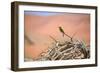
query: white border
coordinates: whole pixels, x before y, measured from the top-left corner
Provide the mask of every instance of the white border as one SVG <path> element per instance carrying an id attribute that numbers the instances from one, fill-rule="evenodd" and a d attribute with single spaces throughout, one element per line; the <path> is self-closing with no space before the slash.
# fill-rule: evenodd
<path id="1" fill-rule="evenodd" d="M 18 53 L 19 52 L 18 56 L 19 58 L 18 62 L 19 64 L 19 68 L 28 68 L 43 67 L 55 66 L 70 65 L 75 65 L 90 64 L 95 64 L 95 10 L 91 9 L 87 9 L 73 8 L 68 8 L 54 7 L 35 6 L 29 6 L 19 5 L 19 13 L 18 11 L 19 17 L 19 21 L 18 19 L 19 23 L 18 22 L 19 26 L 19 49 Z M 91 50 L 90 56 L 91 54 L 91 58 L 90 59 L 74 60 L 56 61 L 44 61 L 30 62 L 24 62 L 24 12 L 25 10 L 30 11 L 45 11 L 58 12 L 62 12 L 77 13 L 87 13 L 91 15 L 90 23 L 91 21 L 90 31 L 92 32 L 90 36 L 91 36 L 90 38 L 91 42 L 90 43 L 91 47 L 90 52 Z"/>

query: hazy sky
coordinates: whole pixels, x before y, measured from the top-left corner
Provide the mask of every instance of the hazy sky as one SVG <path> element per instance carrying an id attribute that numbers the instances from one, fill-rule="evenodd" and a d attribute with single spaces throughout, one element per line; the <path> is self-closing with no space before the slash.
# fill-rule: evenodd
<path id="1" fill-rule="evenodd" d="M 36 15 L 43 16 L 47 16 L 60 14 L 62 13 L 53 12 L 49 12 L 41 11 L 43 12 L 39 11 L 25 11 L 24 13 L 27 15 Z"/>

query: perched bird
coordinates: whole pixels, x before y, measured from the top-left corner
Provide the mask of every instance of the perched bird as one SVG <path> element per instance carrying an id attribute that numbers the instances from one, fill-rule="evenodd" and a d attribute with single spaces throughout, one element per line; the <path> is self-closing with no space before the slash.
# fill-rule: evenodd
<path id="1" fill-rule="evenodd" d="M 72 42 L 72 37 L 71 37 L 65 33 L 62 27 L 60 26 L 59 25 L 59 29 L 63 36 L 64 38 L 64 34 L 65 35 L 71 39 Z"/>
<path id="2" fill-rule="evenodd" d="M 62 27 L 60 25 L 59 29 L 60 31 L 63 35 L 63 38 L 65 33 Z"/>

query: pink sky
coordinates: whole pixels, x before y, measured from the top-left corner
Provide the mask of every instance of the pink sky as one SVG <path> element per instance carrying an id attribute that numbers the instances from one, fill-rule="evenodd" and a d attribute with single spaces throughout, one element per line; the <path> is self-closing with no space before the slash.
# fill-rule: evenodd
<path id="1" fill-rule="evenodd" d="M 54 38 L 58 39 L 62 38 L 62 34 L 60 32 L 58 28 L 60 26 L 62 26 L 64 30 L 67 34 L 71 36 L 76 32 L 76 34 L 74 38 L 81 40 L 84 40 L 88 45 L 90 42 L 90 15 L 86 14 L 73 14 L 64 13 L 60 14 L 57 14 L 48 16 L 35 15 L 36 14 L 31 15 L 25 14 L 25 34 L 35 43 L 32 45 L 28 45 L 26 41 L 25 44 L 25 57 L 29 58 L 33 58 L 36 57 L 49 46 L 51 46 L 49 45 L 53 42 L 52 39 L 50 39 L 49 35 L 53 36 Z"/>

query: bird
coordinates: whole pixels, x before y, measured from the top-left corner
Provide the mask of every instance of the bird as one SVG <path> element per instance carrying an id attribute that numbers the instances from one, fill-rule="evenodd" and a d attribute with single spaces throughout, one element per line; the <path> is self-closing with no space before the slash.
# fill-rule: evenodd
<path id="1" fill-rule="evenodd" d="M 60 25 L 59 28 L 60 32 L 63 34 L 63 38 L 65 33 L 62 27 Z"/>
<path id="2" fill-rule="evenodd" d="M 35 44 L 34 43 L 29 37 L 29 36 L 25 34 L 24 37 L 26 41 L 27 39 L 27 42 L 31 45 Z"/>
<path id="3" fill-rule="evenodd" d="M 60 26 L 59 25 L 59 30 L 62 34 L 64 38 L 64 34 L 65 35 L 71 39 L 72 42 L 72 37 L 71 37 L 65 33 L 62 27 Z"/>

